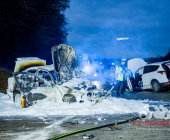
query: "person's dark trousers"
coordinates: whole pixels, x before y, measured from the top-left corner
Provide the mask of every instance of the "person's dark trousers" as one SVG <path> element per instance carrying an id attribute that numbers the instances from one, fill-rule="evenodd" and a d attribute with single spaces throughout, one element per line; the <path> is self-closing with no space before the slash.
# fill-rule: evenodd
<path id="1" fill-rule="evenodd" d="M 121 95 L 119 93 L 121 85 L 122 83 L 121 94 L 124 95 L 124 92 L 127 86 L 127 82 L 125 81 L 118 81 L 117 79 L 116 83 L 117 83 L 116 96 L 119 97 Z"/>
<path id="2" fill-rule="evenodd" d="M 121 94 L 124 95 L 124 91 L 126 90 L 127 85 L 127 81 L 122 81 L 123 87 L 122 85 Z"/>

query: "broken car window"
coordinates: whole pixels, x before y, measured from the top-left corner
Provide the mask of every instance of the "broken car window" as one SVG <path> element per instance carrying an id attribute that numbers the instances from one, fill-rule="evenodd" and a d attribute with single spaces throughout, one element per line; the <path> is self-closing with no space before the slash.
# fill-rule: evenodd
<path id="1" fill-rule="evenodd" d="M 44 87 L 45 85 L 45 83 L 43 79 L 39 78 L 39 85 L 40 87 Z"/>
<path id="2" fill-rule="evenodd" d="M 51 78 L 48 72 L 46 71 L 44 71 L 40 70 L 38 75 L 39 77 L 40 78 L 45 79 L 47 81 L 51 82 Z"/>
<path id="3" fill-rule="evenodd" d="M 21 88 L 26 88 L 31 87 L 29 88 L 34 87 L 35 87 L 39 84 L 36 84 L 36 76 L 35 75 L 30 73 L 25 73 L 27 74 L 23 74 L 21 77 L 20 76 L 18 80 L 21 86 Z"/>
<path id="4" fill-rule="evenodd" d="M 35 74 L 36 70 L 30 70 L 27 72 Z"/>

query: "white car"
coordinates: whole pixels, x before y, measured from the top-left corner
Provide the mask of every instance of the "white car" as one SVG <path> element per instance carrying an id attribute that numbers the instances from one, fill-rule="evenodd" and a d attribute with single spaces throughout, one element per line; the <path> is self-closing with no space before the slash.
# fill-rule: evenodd
<path id="1" fill-rule="evenodd" d="M 61 44 L 57 46 L 52 47 L 53 65 L 46 65 L 46 61 L 35 57 L 27 58 L 18 58 L 16 62 L 15 69 L 12 77 L 8 78 L 8 87 L 6 91 L 11 98 L 16 104 L 20 105 L 24 108 L 29 106 L 33 104 L 38 100 L 46 99 L 55 101 L 60 102 L 83 102 L 87 100 L 96 102 L 103 95 L 104 91 L 96 88 L 96 86 L 92 84 L 92 82 L 85 80 L 81 79 L 81 74 L 79 69 L 77 57 L 75 51 L 72 47 L 68 45 Z"/>
<path id="2" fill-rule="evenodd" d="M 147 89 L 151 89 L 156 92 L 161 92 L 163 88 L 168 87 L 170 86 L 170 61 L 159 62 L 155 63 L 148 64 L 143 60 L 139 58 L 135 58 L 128 61 L 128 68 L 132 73 L 132 75 L 129 74 L 127 81 L 128 81 L 128 86 L 131 91 L 135 90 L 136 89 L 143 89 L 141 90 Z"/>

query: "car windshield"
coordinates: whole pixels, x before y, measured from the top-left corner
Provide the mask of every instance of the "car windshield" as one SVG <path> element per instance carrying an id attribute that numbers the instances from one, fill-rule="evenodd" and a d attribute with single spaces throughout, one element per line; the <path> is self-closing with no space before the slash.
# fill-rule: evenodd
<path id="1" fill-rule="evenodd" d="M 51 74 L 54 80 L 56 81 L 56 75 L 54 70 L 49 72 L 51 73 Z"/>
<path id="2" fill-rule="evenodd" d="M 46 71 L 40 70 L 38 76 L 41 78 L 45 79 L 47 81 L 51 81 L 51 79 L 49 73 Z"/>

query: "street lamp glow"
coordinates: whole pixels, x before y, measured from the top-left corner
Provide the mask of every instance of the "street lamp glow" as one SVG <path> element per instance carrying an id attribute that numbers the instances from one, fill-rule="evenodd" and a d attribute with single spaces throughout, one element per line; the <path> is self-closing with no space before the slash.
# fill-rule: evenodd
<path id="1" fill-rule="evenodd" d="M 126 37 L 128 38 L 117 38 L 117 40 L 128 40 L 130 38 Z"/>

